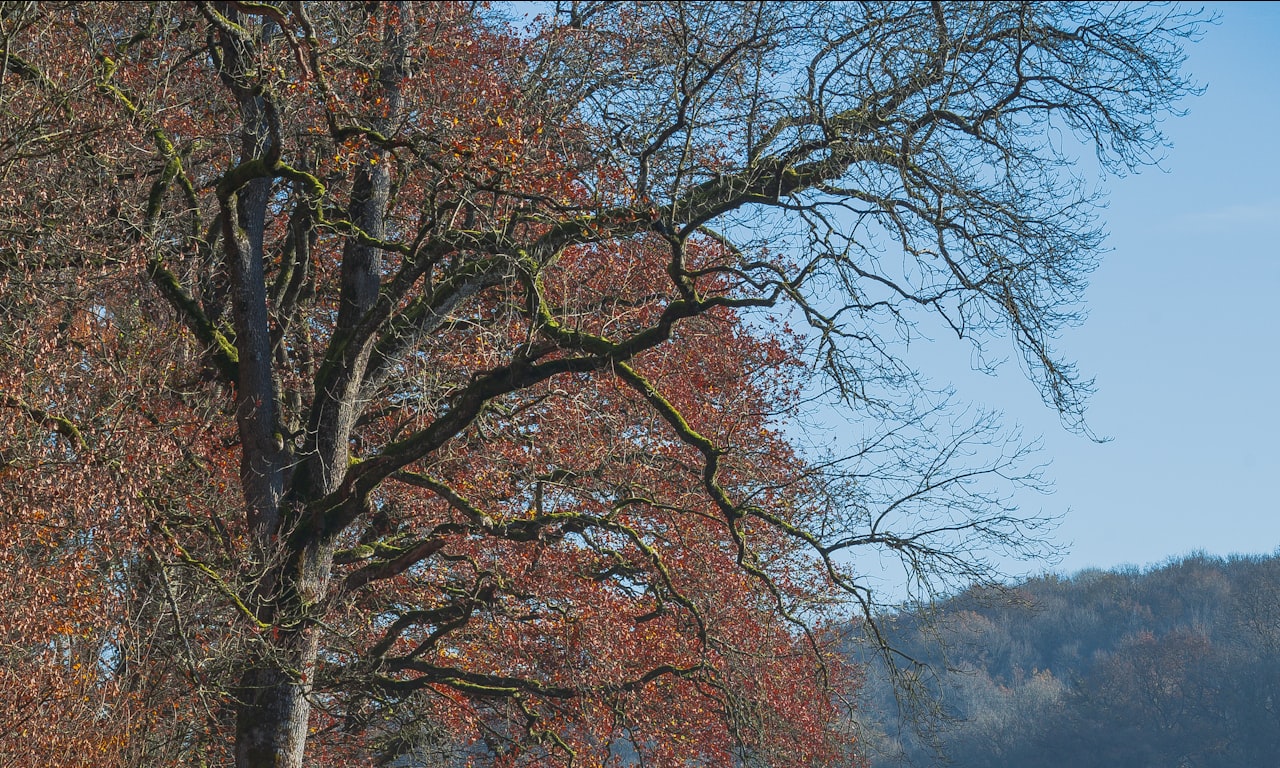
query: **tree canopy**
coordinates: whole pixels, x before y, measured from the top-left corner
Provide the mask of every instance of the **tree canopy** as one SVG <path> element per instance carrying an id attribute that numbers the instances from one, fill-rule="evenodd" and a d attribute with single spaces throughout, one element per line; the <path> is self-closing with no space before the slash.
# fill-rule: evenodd
<path id="1" fill-rule="evenodd" d="M 1079 295 L 1102 241 L 1091 190 L 1078 177 L 1068 135 L 1094 150 L 1103 170 L 1135 169 L 1161 149 L 1160 122 L 1189 87 L 1178 67 L 1196 21 L 1158 8 L 1064 3 L 562 3 L 519 25 L 508 8 L 448 3 L 4 3 L 0 9 L 0 323 L 0 484 L 7 504 L 1 524 L 0 754 L 56 764 L 292 766 L 424 762 L 428 753 L 493 764 L 826 765 L 852 760 L 843 696 L 858 676 L 832 653 L 851 610 L 870 619 L 878 599 L 850 553 L 867 550 L 900 559 L 923 586 L 984 574 L 989 547 L 1034 551 L 1037 521 L 1007 504 L 1007 482 L 1035 479 L 1021 446 L 986 415 L 966 421 L 927 393 L 907 353 L 918 323 L 942 323 L 963 339 L 1011 339 L 1049 405 L 1078 427 L 1088 386 L 1051 348 L 1057 331 L 1077 318 Z M 851 454 L 825 458 L 799 449 L 787 431 L 817 387 L 835 395 L 860 435 Z"/>

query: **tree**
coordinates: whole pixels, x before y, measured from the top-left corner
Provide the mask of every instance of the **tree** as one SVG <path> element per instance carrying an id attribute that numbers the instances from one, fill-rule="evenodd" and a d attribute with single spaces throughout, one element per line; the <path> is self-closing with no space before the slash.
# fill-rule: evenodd
<path id="1" fill-rule="evenodd" d="M 455 3 L 3 5 L 3 260 L 5 487 L 21 505 L 4 530 L 15 595 L 39 563 L 82 578 L 105 628 L 80 639 L 103 704 L 74 716 L 87 740 L 100 733 L 85 718 L 110 718 L 121 762 L 232 761 L 241 768 L 396 758 L 434 742 L 506 764 L 606 761 L 637 752 L 649 763 L 825 764 L 844 757 L 835 693 L 848 683 L 828 627 L 850 601 L 870 617 L 876 600 L 846 554 L 866 548 L 896 555 L 926 584 L 985 573 L 987 547 L 1034 550 L 1035 522 L 1008 506 L 1000 482 L 1028 478 L 1021 447 L 987 415 L 965 423 L 931 398 L 912 371 L 905 344 L 928 317 L 973 340 L 1002 334 L 1017 346 L 1050 405 L 1078 427 L 1086 386 L 1052 350 L 1101 244 L 1091 197 L 1072 181 L 1072 158 L 1046 136 L 1062 129 L 1094 146 L 1105 170 L 1136 168 L 1160 148 L 1159 120 L 1189 88 L 1177 69 L 1195 21 L 1158 11 L 1070 4 L 564 4 L 519 33 L 492 10 Z M 822 461 L 795 450 L 782 430 L 819 375 L 866 433 L 853 455 Z M 5 629 L 24 666 L 64 670 L 73 654 L 47 652 L 82 631 L 56 623 L 42 634 L 21 623 Z M 29 588 L 14 605 L 39 614 L 50 598 Z M 57 538 L 39 538 L 53 512 L 66 516 Z"/>

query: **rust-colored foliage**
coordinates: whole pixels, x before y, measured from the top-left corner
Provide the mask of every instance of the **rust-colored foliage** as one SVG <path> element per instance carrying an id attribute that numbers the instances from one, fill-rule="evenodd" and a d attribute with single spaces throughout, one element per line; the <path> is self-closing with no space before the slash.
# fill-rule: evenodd
<path id="1" fill-rule="evenodd" d="M 1097 243 L 1083 200 L 1065 203 L 1030 130 L 1058 113 L 1132 165 L 1157 138 L 1152 120 L 1180 93 L 1173 30 L 1119 12 L 1086 37 L 1052 32 L 1083 10 L 1032 13 L 1023 7 L 573 3 L 517 33 L 495 10 L 453 3 L 160 3 L 1 4 L 0 235 L 0 567 L 0 763 L 261 766 L 413 764 L 412 760 L 505 765 L 831 765 L 855 760 L 841 698 L 857 679 L 835 654 L 850 603 L 869 617 L 874 601 L 844 552 L 863 546 L 899 556 L 917 578 L 975 574 L 977 545 L 1024 546 L 1025 525 L 978 482 L 1016 475 L 1017 448 L 965 465 L 971 443 L 996 440 L 987 422 L 937 436 L 884 318 L 910 329 L 912 307 L 936 312 L 961 331 L 1006 326 L 1060 409 L 1078 414 L 1078 383 L 1047 346 Z M 864 446 L 846 459 L 820 462 L 797 451 L 780 430 L 797 413 L 816 361 L 867 426 Z M 1097 68 L 1097 86 L 1070 87 L 1036 73 L 1080 61 Z M 904 266 L 882 265 L 878 237 L 901 247 Z"/>

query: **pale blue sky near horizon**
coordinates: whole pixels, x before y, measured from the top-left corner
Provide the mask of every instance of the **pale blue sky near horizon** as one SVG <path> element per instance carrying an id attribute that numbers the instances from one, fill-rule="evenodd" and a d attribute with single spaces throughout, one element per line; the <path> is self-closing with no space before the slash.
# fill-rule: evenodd
<path id="1" fill-rule="evenodd" d="M 1024 508 L 1064 516 L 1053 538 L 1069 548 L 1057 565 L 1010 564 L 1011 571 L 1072 573 L 1085 568 L 1145 567 L 1200 550 L 1210 555 L 1271 554 L 1280 549 L 1280 385 L 1280 241 L 1275 230 L 1280 223 L 1280 2 L 1207 3 L 1221 19 L 1188 49 L 1186 69 L 1206 91 L 1181 103 L 1187 114 L 1164 123 L 1171 145 L 1160 167 L 1106 182 L 1110 204 L 1101 214 L 1109 233 L 1108 248 L 1085 294 L 1086 323 L 1064 333 L 1060 348 L 1098 387 L 1086 414 L 1091 429 L 1112 439 L 1102 445 L 1065 431 L 1012 361 L 996 377 L 960 374 L 954 382 L 961 397 L 1004 410 L 1009 420 L 1044 438 L 1043 458 L 1052 462 L 1047 474 L 1057 489 L 1049 496 L 1023 495 Z"/>

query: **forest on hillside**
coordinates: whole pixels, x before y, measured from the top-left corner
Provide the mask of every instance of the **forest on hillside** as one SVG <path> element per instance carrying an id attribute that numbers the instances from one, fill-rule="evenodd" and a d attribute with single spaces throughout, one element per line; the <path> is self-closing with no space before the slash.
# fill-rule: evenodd
<path id="1" fill-rule="evenodd" d="M 864 745 L 873 768 L 946 764 L 964 768 L 1064 767 L 1083 768 L 1206 768 L 1277 765 L 1280 743 L 1280 556 L 1217 558 L 1196 555 L 1146 570 L 1086 571 L 1071 577 L 1043 576 L 1011 589 L 973 588 L 925 612 L 907 611 L 885 619 L 882 628 L 904 655 L 900 671 L 920 685 L 920 697 L 896 696 L 882 662 L 870 664 L 860 712 Z"/>

